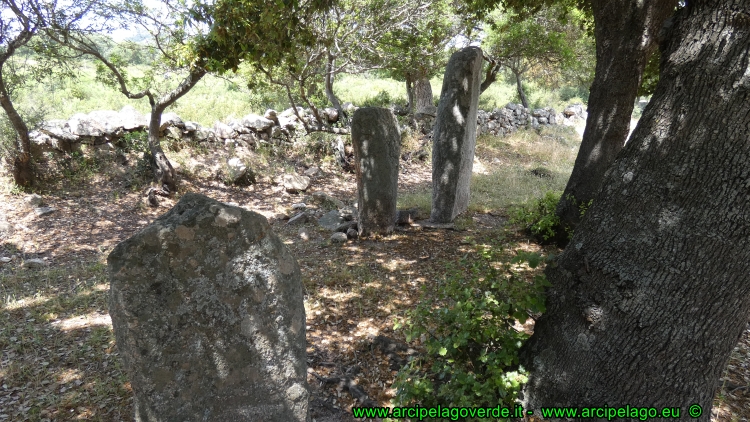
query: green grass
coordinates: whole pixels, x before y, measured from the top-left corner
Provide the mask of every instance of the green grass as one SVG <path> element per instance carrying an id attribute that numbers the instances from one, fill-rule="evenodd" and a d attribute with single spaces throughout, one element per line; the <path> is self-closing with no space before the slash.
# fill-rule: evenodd
<path id="1" fill-rule="evenodd" d="M 406 103 L 405 83 L 388 78 L 377 78 L 367 75 L 342 75 L 334 82 L 334 90 L 338 97 L 344 102 L 351 102 L 356 105 L 361 105 L 381 92 L 385 90 L 389 97 L 400 103 Z M 435 90 L 435 86 L 433 82 L 433 91 Z"/>
<path id="2" fill-rule="evenodd" d="M 431 208 L 431 192 L 427 191 L 426 192 L 410 193 L 399 195 L 397 199 L 397 205 L 398 209 L 409 209 L 418 208 L 425 215 L 429 215 Z"/>
<path id="3" fill-rule="evenodd" d="M 150 113 L 150 107 L 147 99 L 129 100 L 121 93 L 95 80 L 95 73 L 92 65 L 84 63 L 77 79 L 53 81 L 45 83 L 33 84 L 23 90 L 16 102 L 23 108 L 27 108 L 38 102 L 40 98 L 44 98 L 48 119 L 66 119 L 77 113 L 87 113 L 94 110 L 119 110 L 128 104 L 143 114 Z M 232 117 L 239 118 L 251 112 L 262 113 L 270 106 L 277 105 L 278 99 L 265 93 L 252 94 L 238 88 L 239 85 L 218 77 L 207 75 L 189 92 L 166 111 L 175 112 L 184 120 L 195 121 L 206 126 L 211 126 L 216 121 Z M 143 69 L 139 67 L 129 68 L 129 75 L 138 76 Z M 168 81 L 174 84 L 179 82 L 175 76 Z"/>

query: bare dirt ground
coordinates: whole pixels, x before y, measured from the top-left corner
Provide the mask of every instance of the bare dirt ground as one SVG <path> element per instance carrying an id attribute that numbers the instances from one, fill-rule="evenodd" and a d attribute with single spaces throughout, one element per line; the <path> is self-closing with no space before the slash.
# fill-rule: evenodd
<path id="1" fill-rule="evenodd" d="M 0 203 L 6 229 L 0 241 L 0 257 L 12 259 L 0 268 L 3 283 L 0 322 L 0 421 L 132 420 L 132 392 L 118 359 L 106 306 L 107 284 L 104 261 L 115 245 L 141 229 L 176 203 L 176 198 L 162 198 L 158 208 L 146 206 L 143 187 L 135 188 L 124 176 L 127 166 L 59 184 L 42 192 L 43 203 L 56 211 L 41 217 L 29 209 L 23 201 L 28 195 L 4 194 Z M 271 174 L 248 188 L 231 187 L 211 178 L 183 178 L 181 192 L 198 192 L 224 202 L 230 202 L 265 215 L 300 262 L 306 294 L 309 382 L 313 389 L 312 410 L 316 422 L 352 420 L 350 409 L 367 399 L 386 407 L 393 397 L 394 359 L 387 347 L 403 343 L 404 335 L 393 330 L 394 322 L 418 301 L 425 286 L 443 275 L 445 264 L 474 251 L 476 244 L 504 237 L 509 244 L 536 250 L 543 249 L 509 226 L 503 211 L 462 216 L 461 230 L 429 230 L 416 225 L 403 226 L 393 236 L 335 244 L 329 243 L 330 232 L 311 222 L 301 226 L 286 225 L 293 204 L 301 202 L 313 191 L 325 192 L 351 205 L 356 197 L 354 175 L 324 164 L 306 194 L 287 194 L 281 186 L 273 183 Z M 712 421 L 748 421 L 750 411 L 750 329 L 732 353 L 712 411 Z M 403 163 L 400 193 L 426 190 L 431 182 L 428 163 Z M 24 261 L 41 258 L 45 263 L 40 269 L 23 269 Z M 307 230 L 308 240 L 299 237 L 302 226 Z M 307 168 L 292 162 L 298 174 Z"/>

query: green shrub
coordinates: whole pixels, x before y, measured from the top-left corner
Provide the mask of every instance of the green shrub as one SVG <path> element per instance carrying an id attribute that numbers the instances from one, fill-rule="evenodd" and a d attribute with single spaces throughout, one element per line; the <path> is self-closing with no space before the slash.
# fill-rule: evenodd
<path id="1" fill-rule="evenodd" d="M 561 192 L 547 191 L 544 196 L 528 205 L 517 208 L 512 216 L 511 221 L 517 224 L 523 224 L 526 230 L 532 235 L 541 238 L 544 242 L 552 239 L 557 235 L 556 231 L 559 227 L 560 223 L 560 219 L 555 213 L 559 201 L 561 196 Z"/>
<path id="2" fill-rule="evenodd" d="M 369 97 L 363 102 L 362 107 L 389 107 L 394 101 L 388 92 L 382 89 L 378 94 L 372 97 Z"/>
<path id="3" fill-rule="evenodd" d="M 70 93 L 71 97 L 80 100 L 85 100 L 89 98 L 89 94 L 86 89 L 80 85 L 75 85 L 70 88 Z"/>
<path id="4" fill-rule="evenodd" d="M 569 103 L 582 102 L 585 104 L 587 104 L 589 96 L 589 91 L 586 87 L 582 86 L 564 86 L 559 89 L 559 97 L 562 102 Z"/>
<path id="5" fill-rule="evenodd" d="M 118 143 L 118 145 L 126 152 L 145 152 L 149 151 L 148 142 L 148 133 L 145 131 L 136 131 L 132 132 L 125 133 Z"/>
<path id="6" fill-rule="evenodd" d="M 416 404 L 424 407 L 437 406 L 513 406 L 518 393 L 527 379 L 524 368 L 518 365 L 518 350 L 529 335 L 514 328 L 516 322 L 524 323 L 531 314 L 544 312 L 544 288 L 549 285 L 544 275 L 536 275 L 530 283 L 520 277 L 517 264 L 526 261 L 534 269 L 541 261 L 540 255 L 521 252 L 513 260 L 500 263 L 490 248 L 480 249 L 481 255 L 471 263 L 465 257 L 459 267 L 448 270 L 446 278 L 430 286 L 431 295 L 423 299 L 408 315 L 403 325 L 408 341 L 420 338 L 427 354 L 411 360 L 397 375 L 394 385 L 397 391 L 394 405 L 409 406 Z"/>

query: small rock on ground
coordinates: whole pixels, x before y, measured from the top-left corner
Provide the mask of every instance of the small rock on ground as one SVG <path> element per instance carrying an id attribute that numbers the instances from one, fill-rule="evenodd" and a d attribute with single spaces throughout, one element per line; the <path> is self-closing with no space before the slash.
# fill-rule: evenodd
<path id="1" fill-rule="evenodd" d="M 347 234 L 339 232 L 337 232 L 332 235 L 330 239 L 332 243 L 343 243 L 347 241 L 348 239 Z"/>
<path id="2" fill-rule="evenodd" d="M 318 221 L 319 224 L 329 230 L 334 231 L 336 230 L 338 226 L 344 222 L 344 219 L 337 210 L 332 210 L 321 217 Z"/>
<path id="3" fill-rule="evenodd" d="M 29 260 L 25 260 L 23 265 L 25 268 L 32 269 L 36 269 L 45 267 L 47 264 L 44 260 L 40 259 L 27 259 Z"/>
<path id="4" fill-rule="evenodd" d="M 283 176 L 283 184 L 286 191 L 290 193 L 295 193 L 307 190 L 310 184 L 310 178 L 306 176 L 302 176 L 294 174 L 288 174 Z"/>
<path id="5" fill-rule="evenodd" d="M 303 227 L 301 227 L 298 233 L 300 238 L 304 241 L 309 241 L 310 237 L 310 233 L 308 228 Z"/>
<path id="6" fill-rule="evenodd" d="M 307 222 L 308 222 L 309 218 L 308 214 L 305 212 L 300 212 L 288 220 L 286 224 L 288 225 L 292 225 L 303 224 Z"/>
<path id="7" fill-rule="evenodd" d="M 39 208 L 34 208 L 34 211 L 37 216 L 45 216 L 54 213 L 56 210 L 56 208 L 50 207 L 37 207 Z"/>
<path id="8" fill-rule="evenodd" d="M 32 194 L 23 199 L 26 205 L 26 206 L 33 209 L 33 208 L 37 208 L 41 206 L 42 204 L 42 198 L 40 195 L 36 194 Z"/>

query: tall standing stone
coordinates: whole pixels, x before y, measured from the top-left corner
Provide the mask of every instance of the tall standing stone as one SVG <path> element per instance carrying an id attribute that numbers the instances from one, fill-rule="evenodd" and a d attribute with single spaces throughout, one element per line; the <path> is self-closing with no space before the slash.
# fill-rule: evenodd
<path id="1" fill-rule="evenodd" d="M 453 54 L 450 59 L 446 68 L 433 136 L 433 167 L 432 174 L 433 184 L 431 221 L 437 223 L 450 223 L 459 214 L 467 209 L 469 201 L 469 193 L 476 137 L 478 98 L 480 93 L 481 73 L 483 61 L 481 48 L 475 47 L 467 47 Z"/>
<path id="2" fill-rule="evenodd" d="M 129 375 L 135 396 L 135 421 L 236 421 L 303 422 L 309 420 L 307 413 L 309 393 L 306 381 L 305 318 L 300 270 L 293 256 L 274 233 L 264 216 L 196 194 L 185 194 L 175 207 L 131 238 L 119 244 L 108 257 L 108 270 L 111 283 L 110 310 L 119 352 Z"/>
<path id="3" fill-rule="evenodd" d="M 396 118 L 389 109 L 370 107 L 358 109 L 353 116 L 351 126 L 352 140 L 354 149 L 358 191 L 359 236 L 375 233 L 386 234 L 392 232 L 395 224 L 400 148 L 400 132 Z"/>

